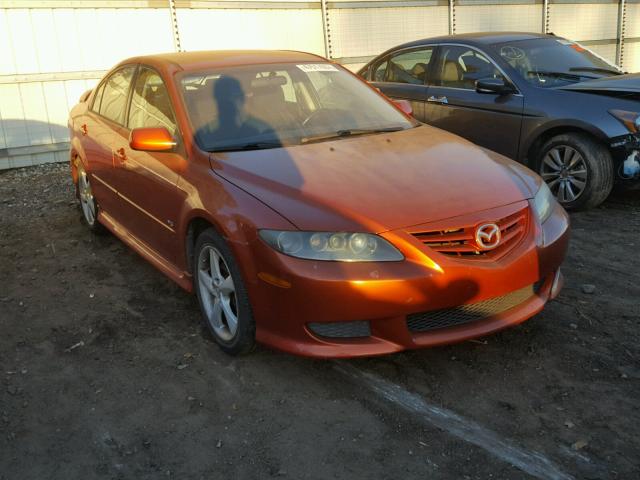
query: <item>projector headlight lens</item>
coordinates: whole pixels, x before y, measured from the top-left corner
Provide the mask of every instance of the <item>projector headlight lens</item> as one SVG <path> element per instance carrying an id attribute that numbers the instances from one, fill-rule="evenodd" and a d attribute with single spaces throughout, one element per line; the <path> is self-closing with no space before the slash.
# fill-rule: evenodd
<path id="1" fill-rule="evenodd" d="M 353 262 L 378 261 L 399 261 L 405 259 L 400 251 L 385 239 L 377 235 L 364 233 L 330 232 L 312 232 L 290 231 L 260 230 L 259 235 L 270 246 L 280 252 L 294 257 L 315 260 Z"/>

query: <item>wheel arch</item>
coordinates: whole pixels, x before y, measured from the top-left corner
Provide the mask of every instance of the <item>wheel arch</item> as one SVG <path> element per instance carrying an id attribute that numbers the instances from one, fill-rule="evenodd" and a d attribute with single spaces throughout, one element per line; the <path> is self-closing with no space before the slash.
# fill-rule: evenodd
<path id="1" fill-rule="evenodd" d="M 523 150 L 522 161 L 530 168 L 535 170 L 535 166 L 536 153 L 548 140 L 558 135 L 574 133 L 579 134 L 585 134 L 604 146 L 608 148 L 607 140 L 608 136 L 601 130 L 591 125 L 581 122 L 558 121 L 547 125 L 533 133 L 525 144 Z"/>
<path id="2" fill-rule="evenodd" d="M 78 162 L 81 162 L 84 170 L 88 172 L 88 163 L 85 157 L 81 142 L 76 138 L 72 138 L 70 143 L 69 158 L 71 173 L 73 182 L 77 185 L 78 177 Z"/>

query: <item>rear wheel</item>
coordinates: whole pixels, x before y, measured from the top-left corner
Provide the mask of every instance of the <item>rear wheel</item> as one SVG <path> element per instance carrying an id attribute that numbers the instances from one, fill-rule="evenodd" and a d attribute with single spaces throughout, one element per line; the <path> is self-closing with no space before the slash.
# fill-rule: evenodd
<path id="1" fill-rule="evenodd" d="M 201 311 L 206 325 L 221 349 L 227 353 L 233 355 L 245 354 L 251 351 L 255 344 L 255 325 L 246 290 L 233 254 L 224 240 L 212 229 L 208 229 L 200 234 L 196 242 L 194 269 L 194 284 Z"/>
<path id="2" fill-rule="evenodd" d="M 613 165 L 609 151 L 602 145 L 587 135 L 579 133 L 560 134 L 547 141 L 540 150 L 537 160 L 537 170 L 564 207 L 571 210 L 594 207 L 602 203 L 609 195 L 613 187 Z"/>
<path id="3" fill-rule="evenodd" d="M 82 212 L 83 223 L 94 233 L 99 234 L 103 234 L 106 230 L 97 220 L 99 209 L 97 202 L 94 196 L 89 178 L 81 163 L 79 161 L 78 171 L 77 194 Z"/>

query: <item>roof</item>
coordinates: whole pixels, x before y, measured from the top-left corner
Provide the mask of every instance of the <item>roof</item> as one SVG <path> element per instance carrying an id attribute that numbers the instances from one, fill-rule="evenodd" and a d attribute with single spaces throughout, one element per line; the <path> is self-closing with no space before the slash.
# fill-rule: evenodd
<path id="1" fill-rule="evenodd" d="M 217 51 L 198 51 L 166 53 L 129 58 L 119 63 L 144 63 L 158 66 L 171 67 L 183 70 L 197 70 L 201 69 L 260 64 L 328 61 L 322 57 L 310 53 L 280 50 L 221 50 Z"/>
<path id="2" fill-rule="evenodd" d="M 541 38 L 558 38 L 554 36 L 536 33 L 516 32 L 478 32 L 476 33 L 470 33 L 432 37 L 413 41 L 394 47 L 394 50 L 398 48 L 406 48 L 414 46 L 418 46 L 429 43 L 462 42 L 472 45 L 485 45 L 504 42 L 508 42 Z"/>

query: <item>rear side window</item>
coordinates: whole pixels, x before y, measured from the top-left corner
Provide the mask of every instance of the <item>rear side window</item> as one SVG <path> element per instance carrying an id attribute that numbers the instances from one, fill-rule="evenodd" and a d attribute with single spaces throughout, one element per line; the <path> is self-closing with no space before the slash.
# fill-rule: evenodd
<path id="1" fill-rule="evenodd" d="M 159 74 L 154 70 L 148 68 L 142 67 L 137 78 L 133 92 L 130 110 L 128 127 L 131 129 L 146 127 L 164 127 L 173 135 L 177 129 L 175 119 L 166 87 Z"/>
<path id="2" fill-rule="evenodd" d="M 113 73 L 104 83 L 104 88 L 98 112 L 103 116 L 121 125 L 124 125 L 128 94 L 132 78 L 135 71 L 135 66 L 127 66 Z"/>
<path id="3" fill-rule="evenodd" d="M 423 49 L 405 52 L 390 57 L 386 75 L 386 82 L 403 83 L 421 85 L 425 84 L 428 71 L 428 67 L 435 47 L 429 47 Z"/>

